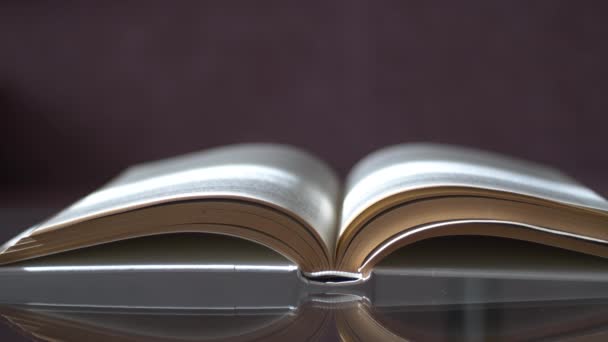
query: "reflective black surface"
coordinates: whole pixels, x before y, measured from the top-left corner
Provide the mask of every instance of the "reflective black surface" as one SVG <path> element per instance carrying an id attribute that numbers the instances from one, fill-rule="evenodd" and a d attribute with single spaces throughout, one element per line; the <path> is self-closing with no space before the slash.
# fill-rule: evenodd
<path id="1" fill-rule="evenodd" d="M 161 310 L 73 308 L 3 307 L 0 311 L 6 323 L 3 327 L 3 337 L 27 339 L 31 338 L 48 341 L 82 341 L 137 340 L 146 341 L 169 340 L 179 341 L 200 340 L 205 341 L 290 340 L 294 341 L 325 339 L 443 341 L 461 340 L 478 341 L 571 340 L 600 341 L 608 339 L 608 306 L 605 301 L 572 301 L 470 305 L 422 306 L 408 306 L 385 308 L 372 307 L 363 302 L 332 304 L 309 303 L 290 311 L 271 309 L 229 310 Z"/>
<path id="2" fill-rule="evenodd" d="M 0 305 L 0 341 L 7 341 L 134 341 L 238 341 L 261 340 L 293 341 L 306 340 L 341 340 L 486 341 L 602 341 L 608 339 L 608 283 L 602 280 L 608 266 L 604 260 L 580 258 L 579 273 L 558 273 L 556 258 L 576 258 L 570 254 L 529 261 L 536 269 L 545 264 L 552 272 L 535 272 L 528 277 L 522 269 L 509 271 L 509 277 L 489 277 L 474 273 L 439 275 L 412 274 L 397 287 L 392 283 L 392 298 L 388 295 L 379 275 L 364 295 L 344 294 L 348 291 L 333 289 L 324 293 L 317 291 L 293 303 L 280 306 L 265 306 L 261 301 L 253 307 L 182 308 L 107 307 L 52 305 Z M 1 240 L 6 240 L 28 225 L 53 212 L 53 210 L 3 210 Z M 487 258 L 476 266 L 478 271 L 495 262 Z M 493 248 L 487 246 L 478 251 L 484 256 Z M 200 296 L 221 296 L 221 293 L 201 293 Z M 428 269 L 421 258 L 418 262 L 422 269 Z M 415 271 L 416 261 L 407 266 Z M 387 272 L 383 281 L 391 283 Z M 552 279 L 542 279 L 543 275 L 553 275 Z M 391 261 L 384 264 L 390 272 Z"/>

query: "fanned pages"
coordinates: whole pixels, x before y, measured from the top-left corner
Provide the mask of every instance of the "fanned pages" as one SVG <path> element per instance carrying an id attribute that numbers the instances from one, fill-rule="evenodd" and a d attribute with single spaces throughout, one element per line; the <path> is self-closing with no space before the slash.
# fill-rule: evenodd
<path id="1" fill-rule="evenodd" d="M 449 235 L 481 235 L 526 240 L 608 258 L 608 201 L 554 169 L 472 149 L 432 144 L 406 144 L 385 148 L 366 157 L 352 170 L 343 188 L 330 168 L 321 161 L 303 151 L 287 146 L 267 144 L 246 144 L 223 147 L 130 168 L 112 182 L 46 221 L 25 231 L 4 245 L 0 251 L 0 265 L 79 248 L 147 235 L 193 232 L 233 235 L 265 245 L 297 264 L 304 274 L 313 277 L 336 275 L 366 277 L 380 259 L 397 249 L 424 239 Z"/>
<path id="2" fill-rule="evenodd" d="M 130 168 L 112 182 L 41 224 L 32 228 L 5 244 L 0 255 L 1 264 L 87 246 L 146 235 L 187 232 L 201 232 L 233 235 L 257 242 L 274 249 L 299 265 L 303 270 L 311 272 L 327 269 L 332 261 L 333 248 L 335 244 L 336 206 L 338 201 L 339 183 L 337 177 L 323 162 L 300 150 L 285 146 L 265 144 L 250 144 L 224 147 Z"/>
<path id="3" fill-rule="evenodd" d="M 336 264 L 340 269 L 367 274 L 376 262 L 396 249 L 423 239 L 448 235 L 481 235 L 520 239 L 601 256 L 608 257 L 608 202 L 597 194 L 557 171 L 543 166 L 482 151 L 458 147 L 432 144 L 405 144 L 385 148 L 366 157 L 356 166 L 348 177 L 345 197 L 343 203 Z"/>

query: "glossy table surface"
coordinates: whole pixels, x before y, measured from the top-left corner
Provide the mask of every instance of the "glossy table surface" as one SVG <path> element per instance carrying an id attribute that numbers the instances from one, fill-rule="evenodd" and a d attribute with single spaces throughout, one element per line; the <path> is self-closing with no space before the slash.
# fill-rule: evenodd
<path id="1" fill-rule="evenodd" d="M 369 300 L 364 296 L 348 296 L 331 291 L 311 297 L 294 306 L 276 307 L 269 306 L 220 308 L 151 308 L 122 306 L 110 307 L 43 305 L 0 305 L 0 341 L 52 340 L 57 341 L 135 340 L 148 341 L 175 340 L 180 341 L 203 340 L 207 341 L 288 340 L 336 340 L 340 339 L 438 341 L 464 340 L 473 341 L 502 340 L 599 341 L 608 340 L 608 283 L 604 279 L 608 273 L 608 261 L 580 258 L 580 268 L 575 273 L 561 272 L 559 277 L 542 278 L 546 272 L 531 272 L 533 280 L 523 272 L 514 277 L 491 276 L 469 273 L 429 276 L 411 275 L 411 284 L 415 283 L 421 297 L 425 293 L 437 293 L 437 298 L 429 297 L 418 301 L 417 293 L 404 286 L 410 293 L 399 302 Z M 0 216 L 0 239 L 5 241 L 23 229 L 50 214 L 55 210 L 3 209 Z M 522 300 L 506 300 L 496 294 L 504 294 L 505 287 L 524 289 Z M 546 296 L 547 292 L 556 288 L 567 289 L 567 296 L 563 291 L 553 296 Z M 421 260 L 419 268 L 428 267 L 429 259 Z M 390 270 L 395 260 L 384 263 L 385 270 Z M 480 260 L 479 270 L 487 270 L 487 264 Z M 444 300 L 450 296 L 458 297 L 451 302 Z"/>

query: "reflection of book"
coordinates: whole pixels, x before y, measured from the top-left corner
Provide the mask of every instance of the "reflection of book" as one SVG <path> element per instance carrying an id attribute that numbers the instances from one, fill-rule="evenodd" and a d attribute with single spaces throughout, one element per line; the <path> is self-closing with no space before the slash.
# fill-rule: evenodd
<path id="1" fill-rule="evenodd" d="M 608 253 L 608 202 L 590 190 L 552 169 L 479 151 L 455 147 L 423 144 L 409 144 L 386 148 L 367 157 L 354 168 L 343 187 L 334 174 L 323 162 L 297 149 L 276 145 L 253 144 L 226 147 L 131 168 L 109 184 L 44 222 L 26 231 L 4 245 L 0 254 L 0 263 L 6 264 L 74 249 L 143 236 L 173 233 L 202 232 L 230 235 L 254 241 L 271 248 L 295 263 L 304 274 L 318 280 L 340 277 L 366 278 L 377 262 L 397 248 L 432 237 L 458 235 L 481 235 L 525 240 L 605 257 Z M 178 247 L 167 243 L 163 251 Z M 222 255 L 228 255 L 236 251 L 227 249 Z"/>
<path id="2" fill-rule="evenodd" d="M 16 328 L 39 339 L 49 341 L 196 341 L 250 341 L 254 340 L 293 341 L 315 340 L 339 337 L 346 341 L 399 341 L 414 340 L 433 341 L 456 340 L 484 340 L 503 341 L 548 339 L 559 338 L 567 339 L 593 338 L 600 340 L 608 337 L 608 307 L 606 303 L 573 301 L 504 304 L 500 305 L 430 306 L 414 306 L 383 308 L 374 308 L 363 300 L 339 304 L 327 304 L 309 303 L 291 311 L 263 310 L 155 310 L 36 307 L 0 307 L 0 315 Z"/>
<path id="3" fill-rule="evenodd" d="M 42 340 L 55 341 L 172 341 L 211 341 L 292 340 L 313 340 L 327 327 L 329 312 L 318 309 L 308 309 L 295 312 L 269 309 L 261 310 L 148 310 L 126 309 L 63 308 L 9 307 L 0 307 L 0 313 L 9 323 Z"/>
<path id="4" fill-rule="evenodd" d="M 389 307 L 373 309 L 370 314 L 377 323 L 394 334 L 415 341 L 473 340 L 478 341 L 529 341 L 533 340 L 586 341 L 605 341 L 608 337 L 608 303 L 604 301 L 558 301 L 552 302 L 462 305 Z"/>

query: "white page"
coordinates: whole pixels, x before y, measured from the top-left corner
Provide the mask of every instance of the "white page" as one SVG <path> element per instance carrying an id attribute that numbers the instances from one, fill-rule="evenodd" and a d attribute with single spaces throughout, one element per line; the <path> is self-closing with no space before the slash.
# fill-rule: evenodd
<path id="1" fill-rule="evenodd" d="M 415 143 L 398 145 L 385 148 L 371 154 L 360 161 L 352 170 L 347 181 L 341 217 L 341 234 L 356 216 L 371 205 L 382 199 L 398 193 L 425 188 L 449 186 L 464 187 L 502 191 L 531 196 L 576 206 L 608 211 L 608 202 L 602 197 L 558 171 L 540 165 L 474 149 L 436 144 Z"/>

